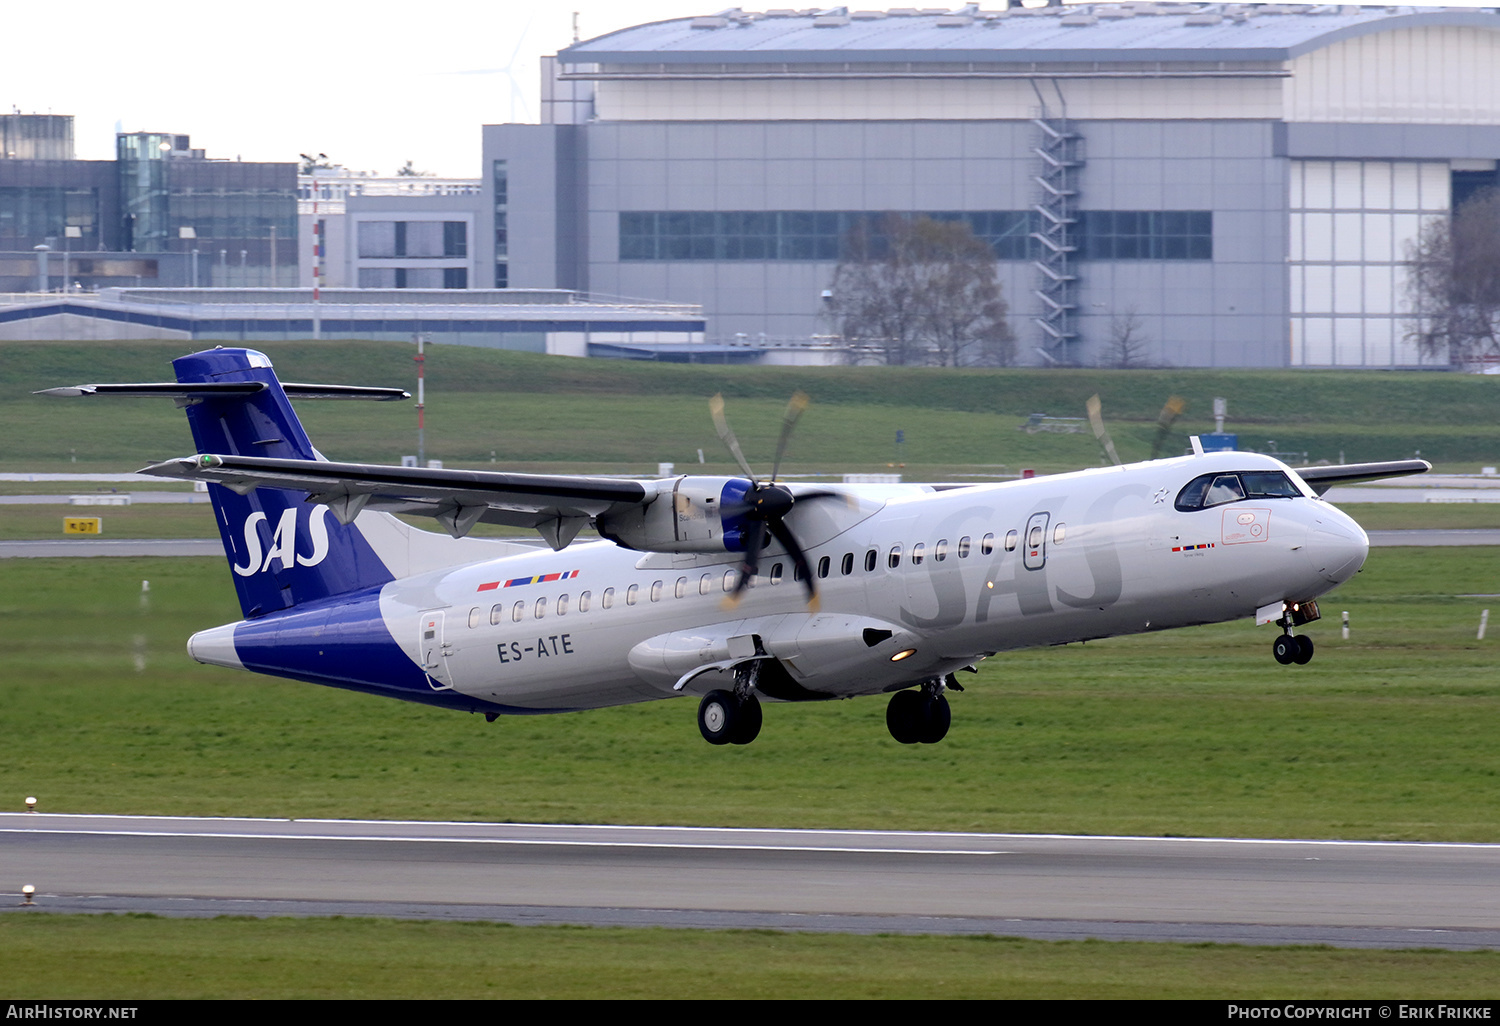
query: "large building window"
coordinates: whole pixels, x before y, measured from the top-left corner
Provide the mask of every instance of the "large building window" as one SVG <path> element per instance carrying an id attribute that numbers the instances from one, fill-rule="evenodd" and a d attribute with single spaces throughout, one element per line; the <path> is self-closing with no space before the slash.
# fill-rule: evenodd
<path id="1" fill-rule="evenodd" d="M 465 222 L 412 221 L 360 221 L 358 226 L 357 238 L 358 256 L 362 258 L 383 258 L 404 257 L 427 258 L 450 258 L 467 256 L 467 226 Z"/>
<path id="2" fill-rule="evenodd" d="M 1212 258 L 1212 213 L 1208 211 L 1085 211 L 1080 214 L 1076 237 L 1079 245 L 1078 258 L 1088 260 L 1208 260 Z"/>
<path id="3" fill-rule="evenodd" d="M 507 162 L 503 160 L 494 160 L 492 166 L 492 180 L 494 196 L 494 225 L 495 257 L 494 288 L 507 288 L 509 279 L 508 270 L 508 177 Z"/>
<path id="4" fill-rule="evenodd" d="M 419 267 L 410 268 L 396 267 L 360 267 L 358 271 L 358 287 L 381 289 L 466 289 L 468 285 L 467 268 Z"/>
<path id="5" fill-rule="evenodd" d="M 641 212 L 619 213 L 621 261 L 836 261 L 847 255 L 850 240 L 858 230 L 867 233 L 871 248 L 878 252 L 882 245 L 881 223 L 889 214 L 873 212 Z M 1206 260 L 1212 258 L 1212 212 L 1084 212 L 1075 231 L 1080 259 L 1117 260 Z M 999 260 L 1027 260 L 1035 257 L 1035 214 L 1027 211 L 947 211 L 910 215 L 968 223 L 976 236 L 989 244 Z"/>

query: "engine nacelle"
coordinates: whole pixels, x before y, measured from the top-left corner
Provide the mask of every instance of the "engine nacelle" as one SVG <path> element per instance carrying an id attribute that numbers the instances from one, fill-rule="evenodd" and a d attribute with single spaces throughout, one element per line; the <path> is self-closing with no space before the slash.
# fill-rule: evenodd
<path id="1" fill-rule="evenodd" d="M 744 520 L 745 498 L 751 483 L 742 477 L 684 476 L 670 481 L 660 481 L 658 495 L 651 502 L 595 521 L 601 535 L 625 547 L 642 551 L 696 553 L 743 552 L 752 531 L 761 529 L 760 524 Z"/>

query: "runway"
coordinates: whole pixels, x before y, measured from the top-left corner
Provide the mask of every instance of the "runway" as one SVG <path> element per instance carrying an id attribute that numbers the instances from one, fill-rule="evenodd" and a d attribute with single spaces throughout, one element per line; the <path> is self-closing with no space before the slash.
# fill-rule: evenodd
<path id="1" fill-rule="evenodd" d="M 503 824 L 112 817 L 0 813 L 0 892 L 14 896 L 31 883 L 40 908 L 56 911 L 147 911 L 171 915 L 359 915 L 545 923 L 870 932 L 975 933 L 1036 937 L 1206 941 L 1261 944 L 1316 943 L 1355 947 L 1500 948 L 1500 845 L 766 830 Z"/>

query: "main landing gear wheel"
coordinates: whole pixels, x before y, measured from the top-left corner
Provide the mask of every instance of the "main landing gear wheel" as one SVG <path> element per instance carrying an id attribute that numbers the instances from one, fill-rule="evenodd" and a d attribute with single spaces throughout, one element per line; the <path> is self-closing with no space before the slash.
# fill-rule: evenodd
<path id="1" fill-rule="evenodd" d="M 1311 638 L 1307 636 L 1281 635 L 1273 643 L 1273 656 L 1280 664 L 1287 665 L 1294 663 L 1304 665 L 1312 660 L 1314 652 L 1314 644 Z"/>
<path id="2" fill-rule="evenodd" d="M 734 744 L 747 745 L 757 737 L 762 724 L 762 711 L 757 698 L 752 694 L 742 701 L 729 692 L 714 689 L 704 696 L 698 709 L 698 725 L 705 740 L 714 745 Z"/>
<path id="3" fill-rule="evenodd" d="M 922 690 L 905 690 L 893 695 L 887 709 L 887 726 L 893 738 L 902 744 L 937 743 L 945 737 L 951 723 L 951 711 L 945 696 L 931 695 Z"/>

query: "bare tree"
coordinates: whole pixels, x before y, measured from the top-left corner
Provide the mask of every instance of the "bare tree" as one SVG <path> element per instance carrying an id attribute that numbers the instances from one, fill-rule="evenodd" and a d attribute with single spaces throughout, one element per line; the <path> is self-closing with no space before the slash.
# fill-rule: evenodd
<path id="1" fill-rule="evenodd" d="M 1449 218 L 1433 218 L 1407 247 L 1407 293 L 1412 313 L 1406 338 L 1416 343 L 1421 353 L 1461 367 L 1500 355 L 1500 189 L 1487 189 L 1467 201 Z"/>
<path id="2" fill-rule="evenodd" d="M 1006 321 L 1007 307 L 998 284 L 994 252 L 963 222 L 889 215 L 877 221 L 861 220 L 844 241 L 844 253 L 835 274 L 828 310 L 845 341 L 881 347 L 889 364 L 935 364 L 950 366 L 1010 364 L 1014 356 L 1014 337 Z"/>
<path id="3" fill-rule="evenodd" d="M 1111 318 L 1109 341 L 1099 354 L 1099 364 L 1103 367 L 1124 369 L 1148 366 L 1151 339 L 1146 333 L 1142 322 L 1135 307 L 1131 306 Z"/>

